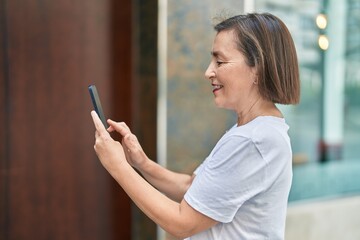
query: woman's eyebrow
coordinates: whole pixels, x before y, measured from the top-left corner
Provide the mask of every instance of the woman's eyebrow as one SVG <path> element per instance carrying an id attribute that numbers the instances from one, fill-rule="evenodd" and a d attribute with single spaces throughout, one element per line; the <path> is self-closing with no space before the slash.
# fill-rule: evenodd
<path id="1" fill-rule="evenodd" d="M 210 54 L 214 57 L 219 57 L 217 56 L 222 55 L 220 51 L 211 51 Z"/>

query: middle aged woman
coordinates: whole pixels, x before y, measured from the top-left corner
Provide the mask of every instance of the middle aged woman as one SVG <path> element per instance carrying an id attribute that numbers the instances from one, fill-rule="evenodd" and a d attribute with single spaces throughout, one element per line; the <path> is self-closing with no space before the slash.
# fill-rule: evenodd
<path id="1" fill-rule="evenodd" d="M 125 124 L 107 120 L 110 126 L 107 132 L 94 110 L 92 115 L 96 130 L 95 150 L 102 164 L 143 212 L 170 234 L 180 238 L 208 240 L 215 239 L 283 239 L 284 235 L 287 201 L 292 179 L 292 154 L 290 140 L 287 133 L 288 127 L 282 114 L 275 104 L 297 104 L 300 90 L 297 56 L 291 36 L 284 23 L 278 18 L 268 13 L 256 14 L 239 15 L 225 20 L 215 26 L 216 34 L 211 52 L 212 59 L 205 75 L 212 87 L 216 106 L 234 111 L 237 115 L 236 123 L 218 142 L 204 162 L 190 175 L 172 172 L 150 160 L 143 151 L 136 138 Z M 124 137 L 121 144 L 110 137 L 108 132 L 117 131 Z M 143 179 L 132 167 L 138 169 L 144 177 Z"/>

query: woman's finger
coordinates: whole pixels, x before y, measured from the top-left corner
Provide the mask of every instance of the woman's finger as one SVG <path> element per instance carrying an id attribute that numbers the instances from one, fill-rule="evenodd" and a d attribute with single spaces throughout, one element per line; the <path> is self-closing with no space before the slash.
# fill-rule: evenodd
<path id="1" fill-rule="evenodd" d="M 131 132 L 128 126 L 123 122 L 116 122 L 112 120 L 108 119 L 110 120 L 107 121 L 110 126 L 108 130 L 111 131 L 115 130 L 116 131 L 121 135 L 124 137 L 125 136 L 128 134 L 132 133 Z"/>
<path id="2" fill-rule="evenodd" d="M 109 134 L 105 128 L 105 126 L 103 124 L 95 111 L 91 111 L 91 115 L 94 123 L 95 128 L 99 135 L 106 134 L 104 135 L 109 135 Z"/>

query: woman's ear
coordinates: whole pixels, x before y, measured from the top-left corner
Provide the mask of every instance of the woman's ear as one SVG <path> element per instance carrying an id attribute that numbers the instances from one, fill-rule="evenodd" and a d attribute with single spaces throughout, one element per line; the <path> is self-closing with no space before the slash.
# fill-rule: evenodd
<path id="1" fill-rule="evenodd" d="M 253 80 L 254 78 L 253 83 L 253 84 L 257 85 L 259 83 L 258 79 L 258 75 L 257 68 L 255 67 L 253 67 L 251 71 L 253 76 Z"/>

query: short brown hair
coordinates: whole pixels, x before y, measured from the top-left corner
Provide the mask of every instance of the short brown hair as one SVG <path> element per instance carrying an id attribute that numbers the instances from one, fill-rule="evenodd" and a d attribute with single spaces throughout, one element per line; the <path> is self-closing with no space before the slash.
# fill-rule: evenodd
<path id="1" fill-rule="evenodd" d="M 259 91 L 262 97 L 275 103 L 286 104 L 297 104 L 300 99 L 300 92 L 299 69 L 296 51 L 294 43 L 290 33 L 285 24 L 277 17 L 269 13 L 252 13 L 245 15 L 240 15 L 229 18 L 221 22 L 214 27 L 217 32 L 229 30 L 234 30 L 236 35 L 238 50 L 243 53 L 249 66 L 257 68 Z"/>

